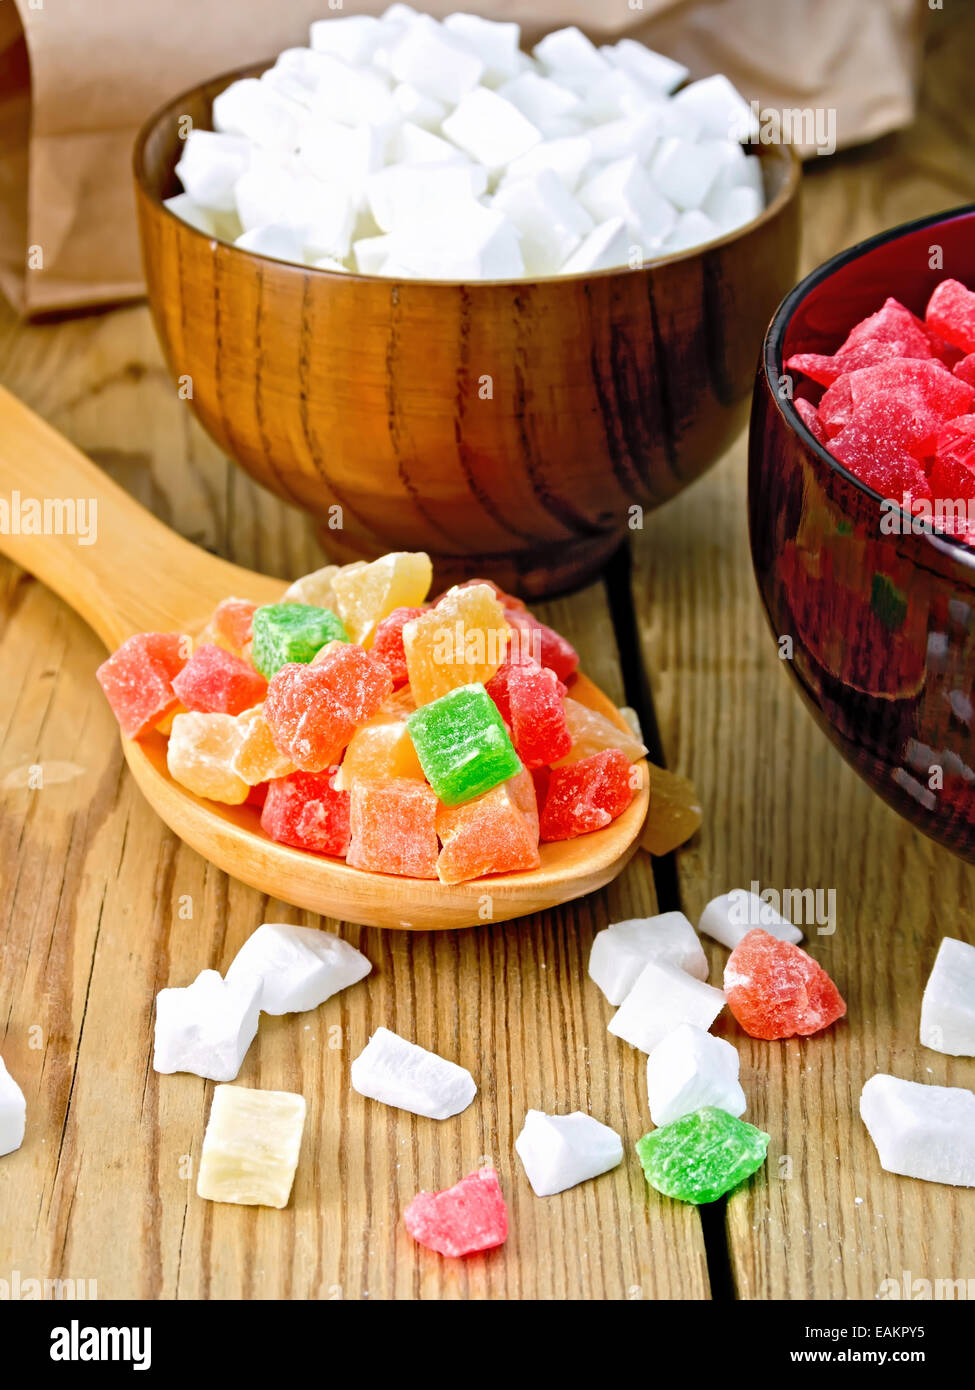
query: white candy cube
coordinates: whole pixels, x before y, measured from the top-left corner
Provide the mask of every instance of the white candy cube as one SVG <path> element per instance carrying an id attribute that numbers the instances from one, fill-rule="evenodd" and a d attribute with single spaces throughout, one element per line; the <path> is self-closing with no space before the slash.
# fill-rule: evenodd
<path id="1" fill-rule="evenodd" d="M 310 43 L 313 50 L 331 55 L 353 66 L 368 64 L 376 48 L 382 40 L 384 31 L 381 22 L 374 17 L 353 15 L 330 18 L 313 22 L 310 27 Z"/>
<path id="2" fill-rule="evenodd" d="M 553 1195 L 616 1168 L 624 1157 L 621 1138 L 613 1129 L 578 1111 L 567 1115 L 549 1115 L 537 1110 L 529 1110 L 522 1129 L 514 1144 L 535 1194 L 540 1197 Z"/>
<path id="3" fill-rule="evenodd" d="M 959 1056 L 975 1056 L 975 947 L 956 939 L 946 937 L 942 941 L 924 992 L 921 1012 L 920 1041 L 925 1046 L 948 1055 Z"/>
<path id="4" fill-rule="evenodd" d="M 404 224 L 426 219 L 434 221 L 459 205 L 479 206 L 474 202 L 487 188 L 487 171 L 481 166 L 459 162 L 416 165 L 392 165 L 371 176 L 366 185 L 366 195 L 371 212 L 381 231 L 389 232 Z"/>
<path id="5" fill-rule="evenodd" d="M 308 124 L 303 130 L 297 152 L 298 164 L 319 179 L 326 181 L 336 181 L 351 188 L 361 188 L 370 175 L 383 167 L 387 140 L 385 131 L 374 125 L 363 124 L 351 126 L 332 120 L 324 120 Z"/>
<path id="6" fill-rule="evenodd" d="M 248 142 L 240 137 L 221 134 L 193 128 L 187 136 L 181 156 L 174 169 L 186 192 L 195 202 L 205 208 L 221 212 L 232 212 L 236 210 L 234 186 L 249 165 L 250 149 Z"/>
<path id="7" fill-rule="evenodd" d="M 197 1192 L 204 1199 L 221 1202 L 284 1208 L 288 1203 L 299 1156 L 306 1111 L 305 1098 L 293 1093 L 222 1085 L 215 1088 L 201 1153 Z"/>
<path id="8" fill-rule="evenodd" d="M 493 199 L 492 206 L 512 223 L 520 234 L 520 245 L 526 273 L 530 275 L 555 275 L 592 227 L 592 218 L 551 171 L 544 171 L 500 189 Z"/>
<path id="9" fill-rule="evenodd" d="M 165 988 L 157 994 L 153 1067 L 159 1073 L 189 1072 L 205 1078 L 223 1082 L 235 1079 L 257 1031 L 261 1002 L 262 983 L 259 977 L 241 975 L 234 982 L 224 981 L 216 970 L 204 970 L 190 986 L 183 988 Z"/>
<path id="10" fill-rule="evenodd" d="M 383 266 L 394 252 L 395 238 L 390 234 L 380 236 L 360 239 L 354 242 L 352 248 L 357 270 L 362 274 L 378 274 Z"/>
<path id="11" fill-rule="evenodd" d="M 374 1032 L 365 1048 L 353 1062 L 350 1071 L 351 1085 L 359 1094 L 391 1106 L 435 1119 L 445 1119 L 466 1109 L 474 1098 L 477 1088 L 471 1075 L 466 1069 L 418 1046 L 381 1027 Z"/>
<path id="12" fill-rule="evenodd" d="M 533 49 L 533 56 L 549 71 L 601 76 L 608 70 L 609 65 L 589 39 L 574 25 L 547 34 Z"/>
<path id="13" fill-rule="evenodd" d="M 583 104 L 583 115 L 592 122 L 605 122 L 642 113 L 665 105 L 658 93 L 627 73 L 617 70 L 610 70 L 603 76 L 595 79 L 586 87 Z"/>
<path id="14" fill-rule="evenodd" d="M 237 238 L 235 245 L 242 249 L 270 258 L 283 261 L 300 262 L 304 259 L 302 243 L 293 228 L 285 223 L 270 223 L 263 226 L 254 227 Z"/>
<path id="15" fill-rule="evenodd" d="M 615 161 L 632 156 L 645 163 L 655 151 L 662 119 L 655 107 L 645 111 L 595 126 L 587 134 L 591 146 L 593 162 L 598 163 Z"/>
<path id="16" fill-rule="evenodd" d="M 281 220 L 290 207 L 294 195 L 295 175 L 290 167 L 285 167 L 270 158 L 262 151 L 255 151 L 249 168 L 239 177 L 234 186 L 236 209 L 243 231 L 247 232 Z"/>
<path id="17" fill-rule="evenodd" d="M 675 225 L 677 215 L 673 205 L 654 188 L 635 155 L 613 162 L 602 169 L 580 188 L 578 195 L 580 201 L 598 222 L 618 216 L 626 221 L 628 229 L 638 244 L 649 246 L 662 242 Z"/>
<path id="18" fill-rule="evenodd" d="M 233 83 L 214 99 L 212 110 L 213 125 L 218 132 L 242 137 L 260 147 L 290 152 L 296 148 L 303 119 L 307 113 L 295 103 L 284 97 L 270 85 L 254 78 L 246 78 Z"/>
<path id="19" fill-rule="evenodd" d="M 669 137 L 661 142 L 650 162 L 650 173 L 656 188 L 681 211 L 701 208 L 723 163 L 720 151 L 712 146 Z"/>
<path id="20" fill-rule="evenodd" d="M 213 213 L 199 205 L 188 194 L 184 193 L 163 200 L 163 206 L 189 225 L 209 236 L 217 235 L 215 217 Z"/>
<path id="21" fill-rule="evenodd" d="M 444 118 L 448 113 L 448 107 L 442 102 L 421 92 L 409 83 L 400 83 L 394 87 L 392 95 L 398 114 L 404 119 L 430 131 L 438 131 Z"/>
<path id="22" fill-rule="evenodd" d="M 700 980 L 707 980 L 708 966 L 702 947 L 690 921 L 680 912 L 669 912 L 645 919 L 633 919 L 611 925 L 595 935 L 589 961 L 589 974 L 611 1004 L 621 1005 L 648 961 L 657 960 L 673 965 Z"/>
<path id="23" fill-rule="evenodd" d="M 520 42 L 520 27 L 517 23 L 492 21 L 473 14 L 455 13 L 443 19 L 443 28 L 478 54 L 486 64 L 481 80 L 489 85 L 494 86 L 517 74 L 521 67 L 519 46 Z"/>
<path id="24" fill-rule="evenodd" d="M 371 971 L 371 964 L 365 956 L 341 938 L 317 929 L 287 924 L 263 923 L 246 941 L 227 970 L 225 980 L 229 986 L 242 977 L 259 977 L 263 983 L 261 1010 L 273 1016 L 314 1009 L 333 995 L 364 978 Z"/>
<path id="25" fill-rule="evenodd" d="M 580 109 L 582 104 L 578 95 L 569 88 L 562 87 L 551 79 L 534 72 L 524 72 L 506 83 L 498 90 L 498 95 L 511 103 L 534 125 L 540 126 L 547 121 L 568 115 Z"/>
<path id="26" fill-rule="evenodd" d="M 678 967 L 666 962 L 651 960 L 644 967 L 630 991 L 608 1025 L 609 1031 L 648 1054 L 680 1023 L 693 1023 L 706 1031 L 725 1005 L 725 996 L 723 992 L 696 979 Z"/>
<path id="27" fill-rule="evenodd" d="M 529 151 L 510 162 L 500 186 L 504 186 L 547 169 L 557 176 L 570 193 L 577 188 L 582 174 L 592 157 L 592 142 L 585 135 L 544 141 L 533 146 Z"/>
<path id="28" fill-rule="evenodd" d="M 2 1058 L 0 1058 L 0 1157 L 20 1149 L 24 1138 L 26 1122 L 26 1101 L 22 1090 L 7 1069 Z"/>
<path id="29" fill-rule="evenodd" d="M 961 1186 L 975 1186 L 975 1093 L 965 1089 L 915 1083 L 885 1074 L 876 1074 L 864 1084 L 860 1102 L 861 1116 L 877 1149 L 882 1167 L 890 1172 L 929 1181 Z"/>
<path id="30" fill-rule="evenodd" d="M 327 255 L 342 260 L 348 255 L 356 220 L 359 197 L 356 191 L 338 184 L 327 184 L 310 175 L 302 175 L 295 179 L 285 212 L 287 221 L 297 236 L 306 259 L 313 260 Z"/>
<path id="31" fill-rule="evenodd" d="M 744 100 L 727 77 L 722 74 L 716 74 L 694 82 L 683 88 L 672 98 L 675 111 L 693 114 L 700 123 L 702 135 L 746 142 L 758 135 L 760 127 L 758 118 L 751 106 Z"/>
<path id="32" fill-rule="evenodd" d="M 462 98 L 456 108 L 442 123 L 443 134 L 478 162 L 492 168 L 503 166 L 522 155 L 542 140 L 541 133 L 514 104 L 499 94 L 479 86 Z"/>
<path id="33" fill-rule="evenodd" d="M 314 268 L 326 270 L 334 272 L 348 273 L 350 268 L 341 261 L 329 256 L 323 256 L 308 262 Z"/>
<path id="34" fill-rule="evenodd" d="M 740 1060 L 737 1050 L 729 1043 L 692 1024 L 686 1023 L 678 1026 L 655 1046 L 647 1060 L 647 1085 L 651 1119 L 659 1127 L 706 1106 L 718 1108 L 737 1118 L 745 1112 L 747 1101 L 738 1080 Z"/>
<path id="35" fill-rule="evenodd" d="M 764 207 L 764 198 L 751 187 L 739 185 L 731 188 L 715 190 L 704 203 L 703 211 L 715 221 L 723 235 L 751 222 L 760 215 Z"/>
<path id="36" fill-rule="evenodd" d="M 796 944 L 803 939 L 803 932 L 787 920 L 759 896 L 746 890 L 739 889 L 717 896 L 706 904 L 699 921 L 697 930 L 733 950 L 749 931 L 759 927 L 778 939 Z"/>
<path id="37" fill-rule="evenodd" d="M 486 68 L 485 62 L 469 44 L 448 32 L 428 16 L 424 15 L 413 20 L 388 53 L 390 72 L 398 82 L 409 83 L 427 95 L 453 106 L 478 84 Z"/>
<path id="38" fill-rule="evenodd" d="M 743 146 L 735 142 L 726 140 L 705 140 L 698 143 L 703 147 L 712 148 L 718 152 L 721 158 L 721 163 L 709 196 L 713 195 L 719 191 L 738 186 L 751 187 L 764 203 L 765 197 L 761 158 L 747 154 Z"/>
<path id="39" fill-rule="evenodd" d="M 413 275 L 424 278 L 462 280 L 518 278 L 524 274 L 524 264 L 520 249 L 518 231 L 499 213 L 473 201 L 444 208 L 434 227 L 420 220 L 397 227 L 395 260 Z M 392 273 L 387 263 L 382 273 Z"/>
<path id="40" fill-rule="evenodd" d="M 613 66 L 626 72 L 664 93 L 673 92 L 689 75 L 689 69 L 677 62 L 648 48 L 643 44 L 631 39 L 624 38 L 614 45 L 601 47 L 599 51 Z"/>
<path id="41" fill-rule="evenodd" d="M 666 253 L 678 252 L 706 244 L 721 235 L 717 225 L 703 213 L 698 210 L 692 210 L 680 214 L 674 228 L 665 241 L 663 249 Z"/>
<path id="42" fill-rule="evenodd" d="M 372 124 L 380 125 L 394 121 L 398 114 L 392 96 L 391 85 L 386 75 L 367 68 L 354 68 L 327 54 L 318 54 L 322 71 L 315 88 L 311 104 L 312 121 L 332 120 L 348 125 Z"/>
<path id="43" fill-rule="evenodd" d="M 412 122 L 404 122 L 395 133 L 391 140 L 391 154 L 394 161 L 412 164 L 425 164 L 467 162 L 467 157 L 455 144 Z"/>
<path id="44" fill-rule="evenodd" d="M 622 267 L 628 264 L 632 242 L 626 223 L 622 217 L 609 219 L 595 227 L 561 267 L 561 274 L 576 274 Z"/>

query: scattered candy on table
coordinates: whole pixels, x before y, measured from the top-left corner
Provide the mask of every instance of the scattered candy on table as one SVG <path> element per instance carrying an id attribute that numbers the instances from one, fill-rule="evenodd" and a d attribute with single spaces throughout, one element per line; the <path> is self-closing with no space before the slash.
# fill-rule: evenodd
<path id="1" fill-rule="evenodd" d="M 644 966 L 651 959 L 667 962 L 703 981 L 707 979 L 708 964 L 699 940 L 690 922 L 682 912 L 671 912 L 644 919 L 634 919 L 612 924 L 595 935 L 589 958 L 589 975 L 602 991 L 609 1003 L 619 1006 L 634 985 Z"/>
<path id="2" fill-rule="evenodd" d="M 486 1166 L 469 1175 L 450 1188 L 435 1193 L 419 1192 L 404 1210 L 403 1219 L 407 1230 L 416 1242 L 447 1257 L 460 1257 L 492 1249 L 504 1243 L 508 1233 L 507 1209 L 494 1167 Z"/>
<path id="3" fill-rule="evenodd" d="M 656 1126 L 662 1126 L 704 1107 L 714 1107 L 738 1118 L 746 1110 L 746 1099 L 739 1082 L 739 1054 L 733 1045 L 690 1023 L 683 1023 L 665 1036 L 647 1057 L 647 1087 L 651 1118 Z"/>
<path id="4" fill-rule="evenodd" d="M 745 1031 L 755 1038 L 772 1039 L 811 1035 L 824 1029 L 846 1014 L 846 1006 L 834 983 L 818 963 L 796 945 L 780 940 L 761 928 L 754 928 L 734 948 L 724 969 L 724 988 L 730 1010 Z"/>
<path id="5" fill-rule="evenodd" d="M 946 937 L 942 941 L 922 998 L 920 1041 L 925 1046 L 948 1055 L 975 1057 L 975 947 L 959 940 Z"/>
<path id="6" fill-rule="evenodd" d="M 226 972 L 225 981 L 231 986 L 239 979 L 256 976 L 262 983 L 260 1006 L 262 1013 L 281 1015 L 315 1009 L 336 993 L 356 983 L 370 973 L 372 965 L 364 955 L 338 936 L 319 929 L 279 923 L 264 923 L 249 936 Z"/>
<path id="7" fill-rule="evenodd" d="M 737 889 L 711 899 L 703 910 L 698 923 L 698 931 L 733 950 L 752 928 L 759 927 L 775 938 L 796 944 L 803 939 L 802 931 L 786 919 L 773 907 L 759 896 L 747 890 Z"/>
<path id="8" fill-rule="evenodd" d="M 22 1146 L 26 1125 L 26 1101 L 21 1088 L 10 1074 L 1 1056 L 0 1059 L 0 1157 L 13 1152 Z"/>
<path id="9" fill-rule="evenodd" d="M 281 1091 L 253 1089 L 239 1086 L 219 1085 L 215 1089 L 201 1154 L 197 1186 L 197 1195 L 210 1201 L 284 1208 L 288 1203 L 298 1162 L 307 1104 L 301 1095 Z"/>
<path id="10" fill-rule="evenodd" d="M 722 991 L 702 982 L 678 967 L 662 960 L 649 959 L 608 1025 L 609 1032 L 648 1054 L 680 1023 L 692 1023 L 707 1030 L 726 1004 L 725 995 Z"/>
<path id="11" fill-rule="evenodd" d="M 470 1105 L 477 1091 L 473 1077 L 466 1069 L 406 1040 L 381 1026 L 371 1036 L 367 1045 L 352 1063 L 350 1073 L 351 1085 L 359 1094 L 391 1106 L 441 1121 L 459 1113 Z"/>
<path id="12" fill-rule="evenodd" d="M 875 1145 L 883 1168 L 890 1172 L 924 1180 L 960 1186 L 975 1186 L 975 1093 L 966 1089 L 917 1083 L 884 1074 L 875 1074 L 864 1085 L 860 1102 L 860 1114 Z"/>
<path id="13" fill-rule="evenodd" d="M 765 1161 L 770 1135 L 716 1107 L 706 1106 L 644 1135 L 635 1146 L 648 1183 L 663 1195 L 694 1204 L 711 1203 L 732 1190 L 758 1170 Z"/>
<path id="14" fill-rule="evenodd" d="M 157 994 L 153 1064 L 154 1070 L 161 1073 L 189 1072 L 219 1082 L 233 1081 L 238 1075 L 245 1056 L 257 1033 L 261 1006 L 262 984 L 259 976 L 240 972 L 234 980 L 224 980 L 216 970 L 205 970 L 186 988 L 164 988 Z"/>
<path id="15" fill-rule="evenodd" d="M 529 1110 L 515 1146 L 533 1190 L 538 1197 L 553 1195 L 611 1170 L 623 1161 L 623 1144 L 616 1131 L 587 1114 L 577 1111 L 567 1115 L 550 1115 L 537 1110 Z"/>

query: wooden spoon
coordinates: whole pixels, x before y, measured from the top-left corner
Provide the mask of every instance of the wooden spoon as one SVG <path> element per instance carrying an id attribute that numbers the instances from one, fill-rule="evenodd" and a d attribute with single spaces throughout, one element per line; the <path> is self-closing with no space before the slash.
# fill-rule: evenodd
<path id="1" fill-rule="evenodd" d="M 411 929 L 457 928 L 534 913 L 595 890 L 615 877 L 634 853 L 649 801 L 649 769 L 642 763 L 641 787 L 627 811 L 608 827 L 571 841 L 542 846 L 540 869 L 448 886 L 432 881 L 363 872 L 338 861 L 280 845 L 263 835 L 254 806 L 230 807 L 200 799 L 175 782 L 167 771 L 165 738 L 157 734 L 139 742 L 122 739 L 127 763 L 145 797 L 172 830 L 218 868 L 271 896 L 324 915 L 366 925 Z M 172 532 L 120 489 L 71 444 L 0 387 L 0 491 L 14 510 L 14 496 L 62 501 L 83 498 L 98 505 L 95 543 L 82 546 L 75 535 L 30 535 L 0 534 L 0 551 L 37 576 L 83 617 L 110 649 L 139 630 L 199 632 L 219 600 L 232 594 L 262 603 L 279 600 L 284 584 L 210 555 Z M 573 697 L 626 727 L 614 704 L 581 674 L 572 688 Z"/>

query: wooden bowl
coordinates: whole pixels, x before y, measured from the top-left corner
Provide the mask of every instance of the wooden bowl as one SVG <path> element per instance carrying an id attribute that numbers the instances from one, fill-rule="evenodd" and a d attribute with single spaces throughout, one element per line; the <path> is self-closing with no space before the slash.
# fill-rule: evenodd
<path id="1" fill-rule="evenodd" d="M 769 206 L 755 222 L 704 249 L 681 253 L 643 268 L 512 282 L 429 282 L 327 272 L 272 260 L 210 238 L 179 220 L 161 202 L 181 189 L 174 173 L 186 120 L 209 128 L 213 98 L 234 79 L 263 72 L 264 64 L 217 78 L 176 98 L 147 121 L 136 142 L 134 167 L 143 257 L 150 304 L 170 369 L 209 435 L 258 481 L 314 517 L 325 549 L 337 561 L 369 558 L 394 549 L 424 549 L 433 556 L 439 586 L 478 573 L 529 597 L 543 597 L 591 578 L 644 510 L 660 505 L 701 475 L 745 424 L 756 356 L 772 309 L 795 280 L 798 244 L 799 163 L 789 147 L 759 146 Z"/>
<path id="2" fill-rule="evenodd" d="M 814 438 L 780 388 L 784 360 L 796 352 L 833 352 L 853 325 L 877 309 L 890 294 L 921 315 L 936 284 L 948 275 L 975 285 L 975 206 L 898 227 L 842 252 L 803 280 L 780 306 L 768 331 L 756 386 L 749 445 L 749 517 L 753 565 L 774 636 L 792 638 L 792 659 L 782 661 L 817 720 L 839 751 L 888 803 L 927 834 L 972 863 L 975 858 L 975 548 L 921 526 L 902 535 L 881 532 L 881 496 L 858 480 Z M 931 269 L 931 247 L 941 247 L 944 269 Z M 819 389 L 802 387 L 818 400 Z"/>

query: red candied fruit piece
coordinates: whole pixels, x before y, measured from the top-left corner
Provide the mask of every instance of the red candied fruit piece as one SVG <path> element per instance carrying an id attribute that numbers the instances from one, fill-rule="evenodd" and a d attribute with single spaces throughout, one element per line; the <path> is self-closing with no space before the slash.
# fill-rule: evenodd
<path id="1" fill-rule="evenodd" d="M 801 371 L 820 384 L 829 386 L 843 373 L 893 360 L 931 358 L 933 354 L 931 335 L 917 317 L 895 299 L 888 298 L 880 310 L 855 325 L 842 345 L 832 356 L 815 353 L 796 353 L 784 363 L 788 371 Z"/>
<path id="2" fill-rule="evenodd" d="M 951 459 L 975 469 L 975 413 L 956 417 L 946 425 L 937 438 L 935 451 L 937 460 Z"/>
<path id="3" fill-rule="evenodd" d="M 237 598 L 228 598 L 219 603 L 208 625 L 235 650 L 240 652 L 252 639 L 253 616 L 257 606 L 254 602 Z"/>
<path id="4" fill-rule="evenodd" d="M 852 372 L 850 376 L 850 389 L 852 402 L 855 407 L 879 390 L 898 392 L 914 387 L 922 393 L 929 407 L 940 412 L 944 421 L 969 410 L 975 400 L 975 390 L 955 376 L 941 363 L 935 360 L 925 361 L 901 360 Z"/>
<path id="5" fill-rule="evenodd" d="M 975 387 L 975 351 L 968 354 L 955 364 L 952 370 L 955 376 L 970 386 Z"/>
<path id="6" fill-rule="evenodd" d="M 941 282 L 934 291 L 927 305 L 925 320 L 929 328 L 948 343 L 966 353 L 975 352 L 975 294 L 958 281 L 950 278 Z"/>
<path id="7" fill-rule="evenodd" d="M 387 667 L 397 688 L 406 683 L 408 678 L 403 636 L 403 629 L 406 623 L 420 616 L 427 611 L 426 607 L 398 607 L 377 624 L 371 648 L 372 657 Z"/>
<path id="8" fill-rule="evenodd" d="M 579 665 L 578 653 L 566 639 L 529 613 L 506 610 L 505 616 L 512 630 L 511 648 L 515 660 L 526 658 L 547 669 L 552 670 L 561 681 L 567 682 Z"/>
<path id="9" fill-rule="evenodd" d="M 236 715 L 263 702 L 268 684 L 251 664 L 216 644 L 207 643 L 197 648 L 173 682 L 174 692 L 187 710 Z"/>
<path id="10" fill-rule="evenodd" d="M 916 388 L 906 388 L 900 392 L 878 391 L 854 406 L 851 417 L 842 434 L 854 428 L 866 438 L 872 438 L 877 449 L 909 455 L 923 460 L 933 454 L 935 443 L 943 422 L 940 412 L 930 407 L 923 393 Z"/>
<path id="11" fill-rule="evenodd" d="M 276 672 L 269 683 L 263 710 L 276 748 L 302 770 L 316 773 L 336 762 L 357 727 L 374 715 L 392 692 L 393 682 L 387 667 L 354 644 L 338 642 L 330 644 L 311 664 L 289 663 Z"/>
<path id="12" fill-rule="evenodd" d="M 435 1193 L 419 1192 L 404 1210 L 404 1223 L 408 1232 L 416 1242 L 444 1256 L 459 1257 L 491 1249 L 503 1244 L 508 1234 L 507 1208 L 494 1167 L 484 1167 L 462 1179 L 452 1187 Z"/>
<path id="13" fill-rule="evenodd" d="M 507 661 L 486 686 L 506 723 L 510 725 L 512 741 L 525 767 L 530 770 L 551 763 L 567 755 L 572 745 L 563 702 L 566 688 L 553 671 L 530 662 Z"/>
<path id="14" fill-rule="evenodd" d="M 350 837 L 350 798 L 348 792 L 333 789 L 331 771 L 320 773 L 297 772 L 268 782 L 261 817 L 261 825 L 266 834 L 275 841 L 317 853 L 344 858 L 348 849 Z"/>
<path id="15" fill-rule="evenodd" d="M 969 504 L 975 501 L 975 471 L 964 462 L 947 453 L 937 457 L 931 471 L 930 482 L 933 496 L 934 524 L 939 531 L 960 537 L 970 543 L 972 538 L 972 527 L 969 522 Z"/>
<path id="16" fill-rule="evenodd" d="M 905 452 L 879 444 L 873 432 L 852 423 L 829 442 L 830 452 L 838 459 L 861 481 L 884 497 L 900 501 L 905 494 L 914 499 L 931 499 L 932 494 L 928 479 L 917 460 Z"/>
<path id="17" fill-rule="evenodd" d="M 266 801 L 269 784 L 268 782 L 260 782 L 250 788 L 245 802 L 262 808 Z"/>
<path id="18" fill-rule="evenodd" d="M 808 400 L 798 396 L 793 402 L 795 408 L 803 422 L 816 439 L 822 443 L 826 443 L 827 437 L 824 429 L 820 421 L 816 407 Z"/>
<path id="19" fill-rule="evenodd" d="M 841 431 L 849 423 L 853 410 L 853 402 L 850 383 L 852 378 L 852 372 L 841 375 L 824 393 L 818 406 L 818 418 L 826 436 L 830 438 Z"/>
<path id="20" fill-rule="evenodd" d="M 824 1029 L 846 1014 L 846 1005 L 830 977 L 816 961 L 794 944 L 780 940 L 759 927 L 747 933 L 734 949 L 725 967 L 724 988 L 730 1011 L 749 1036 L 768 1040 L 811 1035 Z"/>
<path id="21" fill-rule="evenodd" d="M 635 795 L 630 762 L 619 749 L 606 749 L 570 765 L 552 769 L 540 821 L 540 839 L 546 842 L 565 840 L 605 827 L 625 811 Z"/>
<path id="22" fill-rule="evenodd" d="M 146 734 L 167 714 L 177 707 L 179 701 L 173 689 L 173 681 L 185 664 L 184 647 L 185 639 L 180 634 L 142 633 L 129 638 L 99 666 L 95 673 L 123 733 L 127 738 L 138 738 Z"/>

